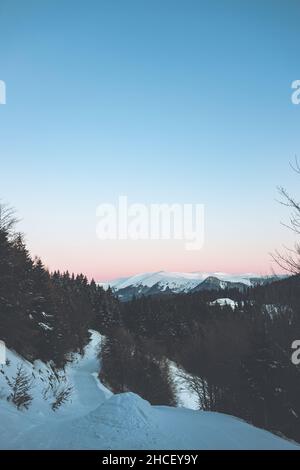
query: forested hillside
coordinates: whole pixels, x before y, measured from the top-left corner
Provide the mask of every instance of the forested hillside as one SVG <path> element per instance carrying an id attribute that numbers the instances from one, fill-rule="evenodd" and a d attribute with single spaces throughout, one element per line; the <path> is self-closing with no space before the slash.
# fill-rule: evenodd
<path id="1" fill-rule="evenodd" d="M 97 326 L 98 330 L 104 333 L 117 321 L 119 314 L 118 302 L 113 296 L 110 290 L 106 292 L 93 281 L 89 282 L 84 275 L 71 276 L 68 272 L 62 273 L 58 272 L 50 273 L 44 266 L 41 260 L 37 258 L 33 259 L 27 249 L 22 235 L 15 232 L 15 222 L 13 213 L 9 208 L 2 206 L 0 210 L 0 336 L 7 346 L 31 361 L 38 359 L 45 361 L 51 360 L 58 366 L 64 366 L 69 352 L 82 352 L 89 339 L 88 329 L 93 326 Z"/>
<path id="2" fill-rule="evenodd" d="M 291 362 L 292 342 L 300 336 L 300 302 L 299 275 L 287 280 L 249 290 L 243 295 L 238 291 L 205 292 L 190 294 L 138 298 L 121 305 L 120 325 L 116 330 L 112 330 L 103 353 L 102 377 L 117 390 L 132 389 L 156 404 L 155 389 L 166 390 L 158 402 L 169 403 L 174 399 L 171 380 L 166 360 L 173 360 L 182 371 L 182 378 L 193 393 L 198 396 L 199 408 L 231 414 L 242 418 L 254 424 L 296 439 L 300 440 L 299 418 L 300 414 L 300 368 Z M 234 308 L 230 305 L 219 305 L 215 300 L 225 295 L 237 301 Z M 159 380 L 154 380 L 153 368 L 160 369 Z M 145 381 L 148 376 L 148 381 L 145 389 Z"/>

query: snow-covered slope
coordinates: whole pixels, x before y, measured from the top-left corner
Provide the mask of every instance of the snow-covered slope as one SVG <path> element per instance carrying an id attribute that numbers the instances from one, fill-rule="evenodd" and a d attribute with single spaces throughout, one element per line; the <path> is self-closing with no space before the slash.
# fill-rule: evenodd
<path id="1" fill-rule="evenodd" d="M 117 279 L 109 282 L 107 284 L 114 288 L 118 289 L 122 289 L 131 286 L 135 286 L 142 285 L 146 287 L 153 287 L 155 284 L 160 283 L 164 286 L 182 291 L 183 290 L 188 290 L 194 287 L 204 280 L 209 275 L 197 273 L 172 273 L 161 271 L 159 272 L 149 273 L 145 273 L 139 274 L 126 278 Z"/>
<path id="2" fill-rule="evenodd" d="M 25 449 L 123 449 L 250 449 L 297 449 L 296 445 L 275 436 L 265 431 L 253 427 L 239 420 L 223 414 L 194 411 L 183 408 L 159 407 L 152 407 L 149 403 L 132 393 L 128 393 L 120 395 L 116 395 L 86 415 L 62 422 L 52 423 L 46 427 L 42 424 L 29 432 L 14 443 L 18 448 Z"/>
<path id="3" fill-rule="evenodd" d="M 180 291 L 188 291 L 195 287 L 209 277 L 215 277 L 221 280 L 232 282 L 241 282 L 247 285 L 251 285 L 250 278 L 258 278 L 259 276 L 253 274 L 233 275 L 222 273 L 200 273 L 202 272 L 189 273 L 169 272 L 161 271 L 159 272 L 138 274 L 127 278 L 121 278 L 107 282 L 102 284 L 104 287 L 109 286 L 116 289 L 121 289 L 132 286 L 142 285 L 146 287 L 153 287 L 155 284 L 160 283 L 164 286 Z"/>
<path id="4" fill-rule="evenodd" d="M 183 293 L 206 289 L 210 290 L 215 289 L 224 289 L 230 287 L 234 287 L 240 289 L 267 282 L 276 278 L 273 276 L 261 276 L 249 273 L 236 275 L 219 272 L 213 273 L 202 272 L 188 273 L 171 272 L 159 271 L 160 272 L 138 274 L 127 278 L 121 278 L 103 283 L 98 283 L 106 289 L 110 286 L 117 294 L 121 300 L 128 300 L 134 296 L 145 295 L 152 295 L 160 293 Z"/>
<path id="5" fill-rule="evenodd" d="M 97 356 L 102 337 L 95 331 L 83 357 L 75 356 L 63 375 L 66 382 L 72 386 L 72 393 L 69 401 L 56 412 L 51 409 L 51 398 L 43 399 L 43 392 L 49 383 L 48 376 L 53 374 L 51 367 L 40 362 L 31 365 L 11 351 L 8 357 L 10 364 L 1 366 L 0 383 L 1 390 L 0 407 L 0 449 L 296 449 L 300 450 L 300 446 L 280 438 L 268 432 L 253 427 L 238 419 L 222 414 L 197 411 L 184 408 L 176 408 L 152 405 L 133 393 L 114 395 L 99 382 L 97 375 L 100 365 Z M 24 365 L 28 374 L 34 374 L 33 403 L 27 411 L 19 411 L 5 399 L 9 391 L 5 376 L 14 377 L 19 363 Z"/>

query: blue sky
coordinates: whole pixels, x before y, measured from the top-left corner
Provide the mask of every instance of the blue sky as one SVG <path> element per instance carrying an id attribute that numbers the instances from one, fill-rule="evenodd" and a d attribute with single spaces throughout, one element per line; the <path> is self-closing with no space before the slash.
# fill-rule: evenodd
<path id="1" fill-rule="evenodd" d="M 20 228 L 25 232 L 31 251 L 42 256 L 49 267 L 82 271 L 101 279 L 141 271 L 166 269 L 175 270 L 269 271 L 271 250 L 293 242 L 292 235 L 279 224 L 289 215 L 276 201 L 276 185 L 284 185 L 297 196 L 299 181 L 289 168 L 289 163 L 299 151 L 300 107 L 291 103 L 291 82 L 300 78 L 299 55 L 299 31 L 300 5 L 298 1 L 170 0 L 89 0 L 85 1 L 47 0 L 0 0 L 0 78 L 7 84 L 7 104 L 0 107 L 1 198 L 16 207 L 21 218 Z M 175 243 L 114 244 L 97 241 L 95 212 L 98 203 L 116 200 L 120 194 L 126 194 L 132 202 L 182 202 L 205 203 L 207 241 L 200 253 L 187 253 Z"/>

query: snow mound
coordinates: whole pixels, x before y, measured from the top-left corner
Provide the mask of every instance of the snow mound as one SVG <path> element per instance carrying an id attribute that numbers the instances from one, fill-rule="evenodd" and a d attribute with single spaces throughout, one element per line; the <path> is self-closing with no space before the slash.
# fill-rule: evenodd
<path id="1" fill-rule="evenodd" d="M 110 424 L 114 423 L 117 427 L 129 429 L 127 427 L 141 428 L 148 424 L 152 419 L 152 408 L 150 403 L 133 393 L 130 392 L 121 394 L 114 395 L 105 403 L 97 409 L 101 422 L 105 422 L 105 417 L 109 416 L 109 422 Z"/>
<path id="2" fill-rule="evenodd" d="M 210 303 L 210 305 L 219 305 L 222 307 L 226 306 L 230 306 L 233 309 L 235 309 L 238 303 L 229 298 L 220 298 Z"/>

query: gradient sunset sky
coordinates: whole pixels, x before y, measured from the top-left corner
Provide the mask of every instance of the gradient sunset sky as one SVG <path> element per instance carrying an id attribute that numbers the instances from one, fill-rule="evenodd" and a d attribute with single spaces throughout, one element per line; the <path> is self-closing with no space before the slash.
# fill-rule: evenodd
<path id="1" fill-rule="evenodd" d="M 279 223 L 288 221 L 288 211 L 276 201 L 278 184 L 284 186 L 299 198 L 299 177 L 291 171 L 289 163 L 300 150 L 300 107 L 291 103 L 291 83 L 300 78 L 299 52 L 300 36 L 300 4 L 298 0 L 84 0 L 0 0 L 0 77 L 7 85 L 7 104 L 0 107 L 0 198 L 15 207 L 21 220 L 19 227 L 25 234 L 31 253 L 41 256 L 48 268 L 82 272 L 101 280 L 147 271 L 209 271 L 271 273 L 271 251 L 294 243 L 293 235 Z M 181 241 L 99 241 L 96 235 L 96 207 L 103 202 L 117 203 L 119 195 L 127 195 L 130 203 L 201 203 L 205 205 L 205 244 L 201 251 L 188 252 Z"/>

